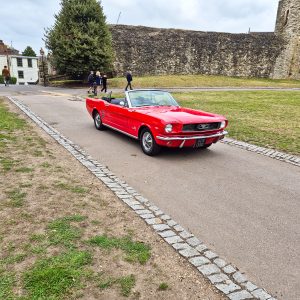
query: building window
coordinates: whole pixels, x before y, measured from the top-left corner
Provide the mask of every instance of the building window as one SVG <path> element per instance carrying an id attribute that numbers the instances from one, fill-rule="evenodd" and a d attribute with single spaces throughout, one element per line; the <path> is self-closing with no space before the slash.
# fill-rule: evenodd
<path id="1" fill-rule="evenodd" d="M 17 58 L 17 66 L 19 67 L 23 67 L 23 65 L 22 58 Z"/>
<path id="2" fill-rule="evenodd" d="M 28 67 L 32 68 L 32 59 L 27 59 L 28 63 Z"/>
<path id="3" fill-rule="evenodd" d="M 18 78 L 20 79 L 24 79 L 24 72 L 22 71 L 18 71 Z"/>

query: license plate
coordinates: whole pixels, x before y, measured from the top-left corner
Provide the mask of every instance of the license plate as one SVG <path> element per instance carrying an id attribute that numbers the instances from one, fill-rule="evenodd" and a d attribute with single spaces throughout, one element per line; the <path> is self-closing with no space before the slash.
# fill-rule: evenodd
<path id="1" fill-rule="evenodd" d="M 205 138 L 201 138 L 203 139 L 197 139 L 194 146 L 196 148 L 203 147 L 205 144 Z"/>

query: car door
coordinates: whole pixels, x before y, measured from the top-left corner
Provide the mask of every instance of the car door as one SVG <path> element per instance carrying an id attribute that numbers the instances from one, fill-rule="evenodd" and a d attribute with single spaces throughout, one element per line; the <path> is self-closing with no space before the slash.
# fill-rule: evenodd
<path id="1" fill-rule="evenodd" d="M 102 100 L 100 102 L 99 110 L 100 114 L 103 124 L 107 125 L 106 124 L 111 126 L 111 120 L 110 107 L 110 103 L 106 101 Z"/>
<path id="2" fill-rule="evenodd" d="M 116 104 L 110 103 L 108 108 L 107 110 L 109 115 L 108 116 L 110 123 L 109 125 L 118 130 L 123 131 L 126 133 L 128 133 L 128 108 L 123 106 L 119 104 Z"/>

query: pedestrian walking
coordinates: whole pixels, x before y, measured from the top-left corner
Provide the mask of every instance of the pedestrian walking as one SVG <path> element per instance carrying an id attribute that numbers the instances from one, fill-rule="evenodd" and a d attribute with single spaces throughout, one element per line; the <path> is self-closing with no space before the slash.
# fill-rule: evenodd
<path id="1" fill-rule="evenodd" d="M 2 71 L 2 75 L 4 80 L 5 86 L 9 86 L 10 80 L 10 72 L 7 67 L 8 66 L 4 66 L 3 70 Z"/>
<path id="2" fill-rule="evenodd" d="M 126 76 L 127 81 L 127 85 L 125 89 L 126 92 L 129 86 L 130 90 L 132 90 L 132 88 L 131 83 L 133 79 L 132 76 L 131 71 L 127 71 Z"/>
<path id="3" fill-rule="evenodd" d="M 90 73 L 88 77 L 88 81 L 89 87 L 88 93 L 89 93 L 94 90 L 95 80 L 95 78 L 94 71 L 90 71 Z"/>
<path id="4" fill-rule="evenodd" d="M 96 74 L 95 78 L 96 84 L 96 90 L 95 95 L 97 95 L 99 91 L 100 85 L 101 87 L 101 78 L 102 80 L 101 76 L 100 71 L 97 71 Z"/>
<path id="5" fill-rule="evenodd" d="M 103 92 L 103 90 L 106 94 L 107 90 L 107 75 L 105 74 L 103 74 L 102 79 L 102 87 L 101 92 Z"/>

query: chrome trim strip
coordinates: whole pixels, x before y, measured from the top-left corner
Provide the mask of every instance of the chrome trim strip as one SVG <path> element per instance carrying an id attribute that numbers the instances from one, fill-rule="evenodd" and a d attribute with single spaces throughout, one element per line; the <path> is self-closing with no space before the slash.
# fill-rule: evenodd
<path id="1" fill-rule="evenodd" d="M 137 139 L 139 138 L 135 136 L 123 131 L 112 126 L 108 125 L 104 123 L 102 123 L 103 125 L 114 130 L 124 134 L 135 139 Z"/>
<path id="2" fill-rule="evenodd" d="M 192 133 L 190 132 L 197 133 L 208 132 L 213 131 L 220 130 L 220 128 L 214 128 L 216 129 L 212 129 L 200 131 L 201 130 L 197 131 L 193 130 L 192 131 L 188 131 L 182 130 L 183 133 Z"/>
<path id="3" fill-rule="evenodd" d="M 183 141 L 182 142 L 179 147 L 180 148 L 182 148 L 184 146 L 185 142 L 185 140 Z"/>
<path id="4" fill-rule="evenodd" d="M 165 141 L 171 141 L 176 140 L 183 141 L 197 139 L 206 138 L 210 138 L 223 136 L 228 134 L 228 132 L 227 131 L 223 131 L 212 135 L 198 136 L 179 137 L 168 137 L 156 136 L 157 139 Z"/>

